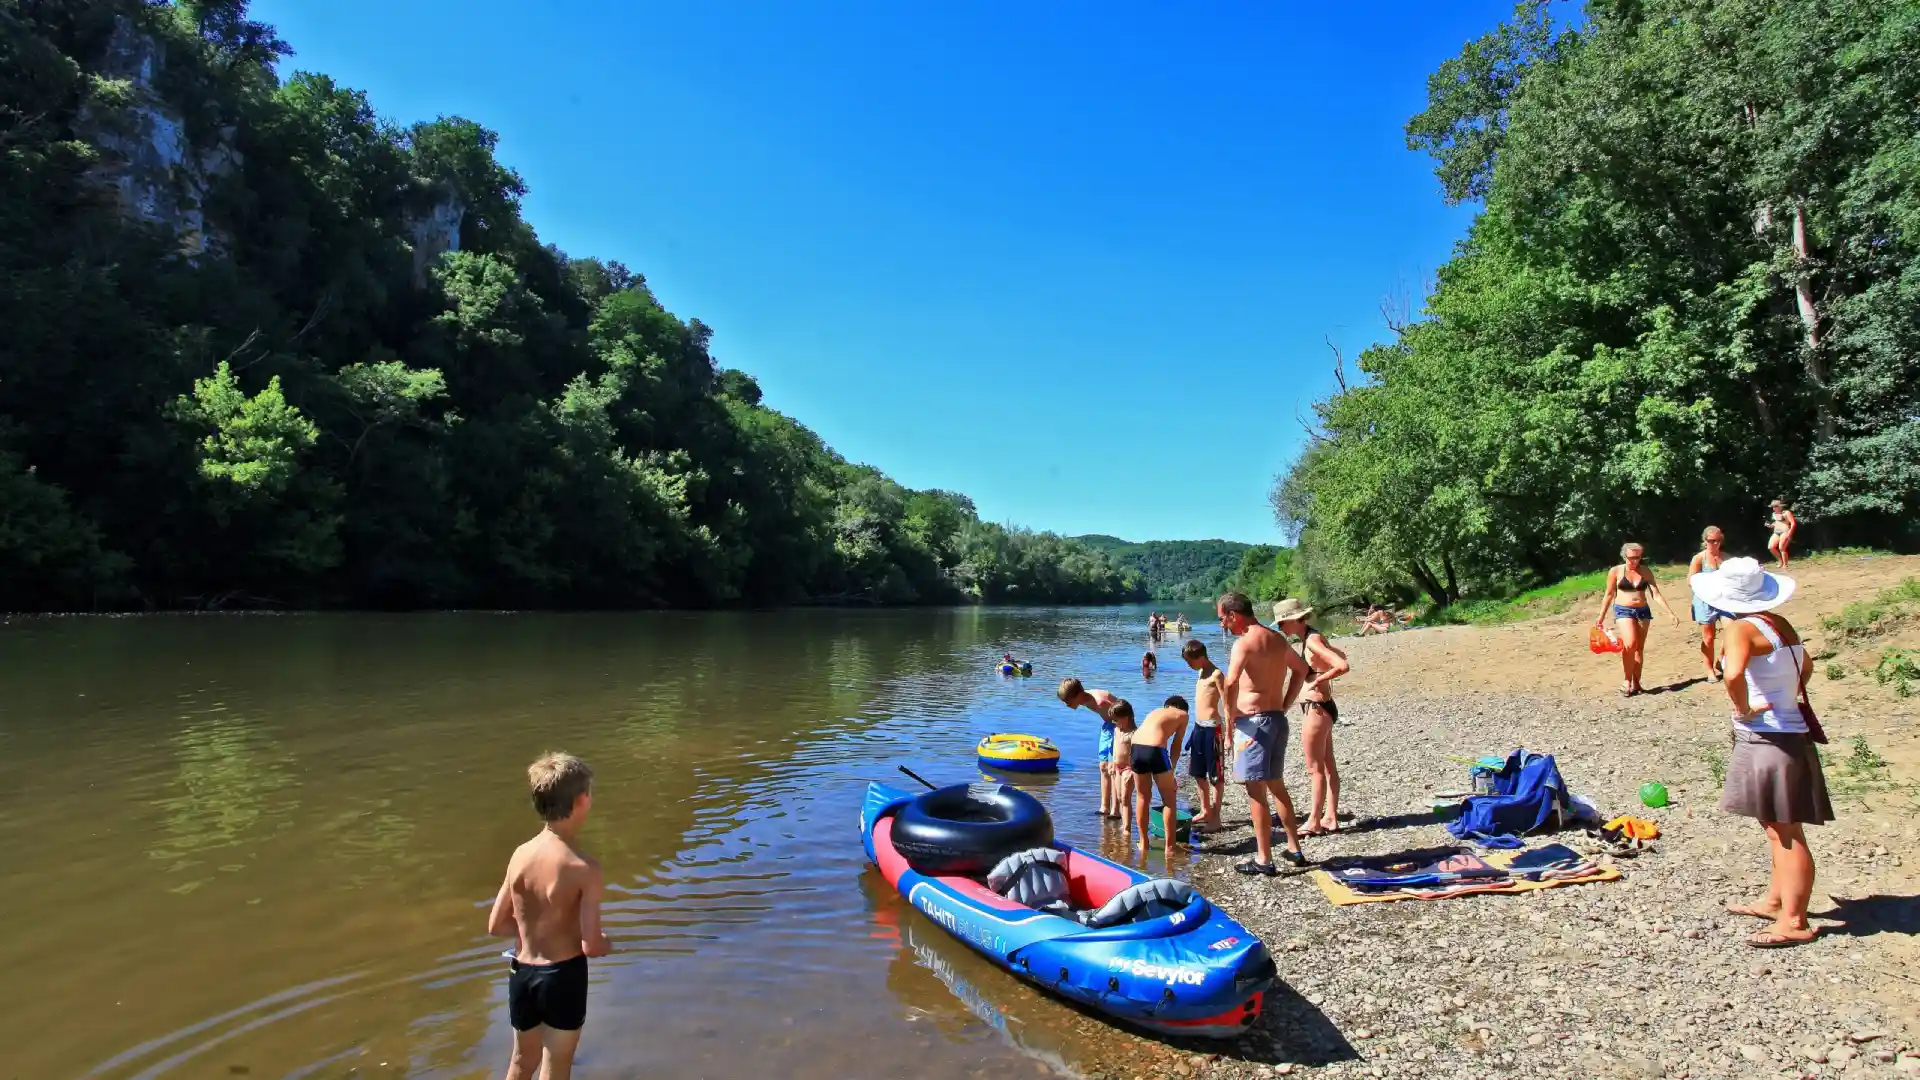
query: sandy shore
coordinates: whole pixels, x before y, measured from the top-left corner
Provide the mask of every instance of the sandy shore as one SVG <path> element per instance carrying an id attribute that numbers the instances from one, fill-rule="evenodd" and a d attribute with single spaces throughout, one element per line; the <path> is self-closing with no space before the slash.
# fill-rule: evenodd
<path id="1" fill-rule="evenodd" d="M 1819 876 L 1812 911 L 1822 937 L 1794 950 L 1754 950 L 1743 939 L 1765 924 L 1725 913 L 1723 903 L 1763 892 L 1767 872 L 1765 840 L 1754 822 L 1719 813 L 1709 758 L 1729 740 L 1724 688 L 1704 682 L 1696 628 L 1660 618 L 1653 628 L 1644 685 L 1663 691 L 1622 700 L 1617 658 L 1588 653 L 1584 637 L 1599 596 L 1563 615 L 1495 629 L 1442 628 L 1345 641 L 1356 669 L 1339 687 L 1343 711 L 1336 737 L 1344 809 L 1356 815 L 1338 836 L 1306 841 L 1311 858 L 1385 853 L 1451 842 L 1428 808 L 1432 792 L 1466 787 L 1466 767 L 1453 760 L 1525 747 L 1554 754 L 1569 785 L 1611 816 L 1627 812 L 1657 820 L 1664 834 L 1655 851 L 1617 861 L 1622 880 L 1525 894 L 1333 907 L 1301 871 L 1266 880 L 1234 874 L 1231 865 L 1252 850 L 1243 795 L 1229 795 L 1227 831 L 1193 862 L 1196 884 L 1272 946 L 1284 981 L 1255 1030 L 1227 1053 L 1199 1045 L 1178 1056 L 1143 1040 L 1141 1066 L 1109 1074 L 1242 1077 L 1323 1071 L 1340 1076 L 1484 1077 L 1920 1076 L 1920 698 L 1900 699 L 1849 663 L 1853 674 L 1836 682 L 1817 675 L 1810 689 L 1833 741 L 1826 749 L 1839 821 L 1810 831 Z M 1920 572 L 1920 558 L 1879 557 L 1796 564 L 1801 592 L 1784 611 L 1819 646 L 1818 617 Z M 1889 769 L 1857 774 L 1844 765 L 1856 734 L 1892 763 Z M 1650 778 L 1665 782 L 1674 802 L 1660 811 L 1641 807 L 1636 792 Z M 1296 733 L 1288 752 L 1289 783 L 1303 812 L 1307 793 Z M 1684 620 L 1689 599 L 1684 581 L 1671 581 L 1669 599 Z M 1894 641 L 1915 645 L 1920 629 L 1909 624 Z"/>

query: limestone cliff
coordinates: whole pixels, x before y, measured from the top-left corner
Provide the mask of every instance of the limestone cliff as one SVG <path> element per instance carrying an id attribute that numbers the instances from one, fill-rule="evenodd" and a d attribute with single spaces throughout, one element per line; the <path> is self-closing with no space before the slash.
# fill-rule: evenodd
<path id="1" fill-rule="evenodd" d="M 161 96 L 157 84 L 166 63 L 165 43 L 124 18 L 118 21 L 98 69 L 99 77 L 124 84 L 124 106 L 112 109 L 88 107 L 79 114 L 79 132 L 101 151 L 101 159 L 91 172 L 91 179 L 113 192 L 123 214 L 166 227 L 178 237 L 182 253 L 192 259 L 222 243 L 219 233 L 208 228 L 204 206 L 210 182 L 242 166 L 242 156 L 233 144 L 235 129 L 222 127 L 211 146 L 195 147 L 182 114 Z"/>

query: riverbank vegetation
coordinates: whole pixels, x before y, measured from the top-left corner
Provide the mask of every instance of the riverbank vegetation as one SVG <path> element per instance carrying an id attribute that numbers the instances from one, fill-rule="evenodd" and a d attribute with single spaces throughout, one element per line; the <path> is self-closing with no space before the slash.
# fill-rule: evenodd
<path id="1" fill-rule="evenodd" d="M 1431 153 L 1447 201 L 1480 203 L 1479 215 L 1424 297 L 1388 305 L 1393 339 L 1366 350 L 1317 409 L 1312 441 L 1273 489 L 1277 515 L 1299 540 L 1294 566 L 1314 599 L 1424 596 L 1434 606 L 1505 594 L 1613 562 L 1622 540 L 1639 540 L 1657 560 L 1685 559 L 1708 523 L 1725 528 L 1731 554 L 1763 554 L 1768 500 L 1785 497 L 1803 524 L 1797 547 L 1864 543 L 1904 551 L 1920 545 L 1920 112 L 1920 21 L 1910 4 L 1741 0 L 1596 0 L 1580 7 L 1531 2 L 1431 75 L 1429 106 L 1407 125 L 1409 146 Z"/>
<path id="2" fill-rule="evenodd" d="M 1193 601 L 1217 597 L 1237 571 L 1250 545 L 1222 540 L 1133 542 L 1102 534 L 1091 534 L 1071 538 L 1103 553 L 1117 565 L 1137 575 L 1150 600 Z"/>
<path id="3" fill-rule="evenodd" d="M 397 126 L 377 117 L 367 97 L 317 73 L 275 74 L 288 49 L 238 1 L 86 0 L 16 6 L 0 26 L 0 422 L 0 609 L 232 606 L 515 607 L 994 601 L 1093 602 L 1141 598 L 1137 579 L 1085 545 L 984 522 L 964 495 L 906 489 L 870 467 L 844 461 L 801 423 L 765 406 L 754 378 L 715 359 L 709 326 L 665 311 L 639 272 L 544 245 L 519 211 L 525 183 L 494 156 L 494 133 L 461 117 Z"/>

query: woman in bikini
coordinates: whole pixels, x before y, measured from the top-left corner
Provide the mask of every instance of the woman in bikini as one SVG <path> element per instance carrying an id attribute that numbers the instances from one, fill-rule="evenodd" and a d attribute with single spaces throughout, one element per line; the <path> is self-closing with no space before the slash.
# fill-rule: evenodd
<path id="1" fill-rule="evenodd" d="M 1693 620 L 1700 628 L 1702 636 L 1701 650 L 1706 665 L 1708 682 L 1718 682 L 1721 677 L 1715 651 L 1719 613 L 1696 592 L 1692 597 L 1691 612 Z M 1723 562 L 1724 533 L 1716 526 L 1709 526 L 1702 533 L 1702 550 L 1693 556 L 1688 570 L 1689 580 L 1701 574 L 1717 571 Z"/>
<path id="2" fill-rule="evenodd" d="M 1805 826 L 1835 819 L 1815 742 L 1825 738 L 1810 711 L 1802 707 L 1810 658 L 1794 626 L 1771 610 L 1786 602 L 1796 589 L 1792 578 L 1766 573 L 1753 558 L 1737 558 L 1691 580 L 1695 594 L 1726 615 L 1725 687 L 1732 707 L 1733 746 L 1728 760 L 1720 811 L 1757 819 L 1769 838 L 1771 872 L 1767 893 L 1757 902 L 1727 905 L 1728 912 L 1768 920 L 1772 925 L 1748 938 L 1747 945 L 1760 948 L 1791 946 L 1813 940 L 1816 934 L 1806 915 L 1815 879 L 1815 865 L 1806 841 Z"/>
<path id="3" fill-rule="evenodd" d="M 1302 836 L 1324 836 L 1338 831 L 1338 803 L 1340 782 L 1332 745 L 1332 728 L 1338 720 L 1338 707 L 1333 698 L 1330 682 L 1351 670 L 1348 657 L 1306 621 L 1313 611 L 1296 599 L 1286 598 L 1274 605 L 1275 628 L 1298 640 L 1311 674 L 1299 693 L 1298 702 L 1302 716 L 1301 735 L 1311 793 L 1310 810 L 1305 827 L 1300 830 Z"/>
<path id="4" fill-rule="evenodd" d="M 1644 563 L 1644 547 L 1636 543 L 1626 543 L 1621 549 L 1623 564 L 1609 570 L 1602 608 L 1593 625 L 1602 627 L 1610 609 L 1615 620 L 1622 645 L 1621 658 L 1623 673 L 1622 697 L 1630 697 L 1642 693 L 1641 679 L 1645 641 L 1652 619 L 1649 596 L 1658 600 L 1671 619 L 1679 621 Z"/>
<path id="5" fill-rule="evenodd" d="M 1786 569 L 1789 562 L 1789 545 L 1792 536 L 1797 529 L 1797 520 L 1781 499 L 1776 499 L 1771 502 L 1771 534 L 1767 543 L 1768 550 L 1775 555 L 1780 569 Z"/>

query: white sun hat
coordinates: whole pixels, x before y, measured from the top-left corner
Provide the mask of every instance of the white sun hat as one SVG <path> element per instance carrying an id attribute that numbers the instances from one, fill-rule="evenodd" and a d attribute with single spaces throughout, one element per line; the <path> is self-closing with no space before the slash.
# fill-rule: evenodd
<path id="1" fill-rule="evenodd" d="M 1797 585 L 1792 577 L 1765 572 L 1752 557 L 1739 557 L 1725 560 L 1717 571 L 1708 571 L 1693 575 L 1688 579 L 1693 595 L 1711 607 L 1724 612 L 1742 614 L 1766 611 L 1784 604 L 1794 593 Z"/>

